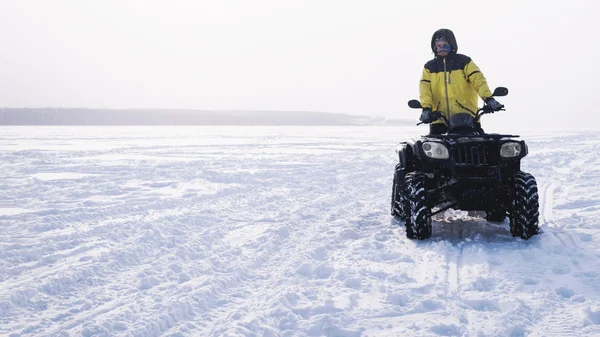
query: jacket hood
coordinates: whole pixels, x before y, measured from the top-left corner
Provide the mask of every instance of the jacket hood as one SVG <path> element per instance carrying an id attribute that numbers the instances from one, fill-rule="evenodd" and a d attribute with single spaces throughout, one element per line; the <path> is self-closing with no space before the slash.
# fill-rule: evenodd
<path id="1" fill-rule="evenodd" d="M 458 50 L 458 45 L 454 34 L 451 30 L 447 29 L 438 29 L 433 35 L 431 41 L 431 48 L 434 54 L 436 54 L 435 50 L 434 49 L 435 42 L 434 41 L 438 38 L 443 36 L 450 45 L 452 48 L 452 52 L 449 54 L 456 54 Z"/>

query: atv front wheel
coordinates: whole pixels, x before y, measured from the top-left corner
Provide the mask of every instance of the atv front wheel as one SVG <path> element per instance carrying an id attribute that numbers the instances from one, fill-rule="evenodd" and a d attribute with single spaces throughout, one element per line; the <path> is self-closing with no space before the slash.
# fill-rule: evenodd
<path id="1" fill-rule="evenodd" d="M 432 233 L 432 227 L 431 212 L 426 201 L 426 188 L 425 184 L 426 180 L 426 175 L 418 172 L 412 172 L 405 175 L 404 186 L 405 187 L 404 196 L 406 198 L 408 209 L 407 219 L 405 224 L 407 237 L 411 239 L 418 239 L 423 240 L 431 237 Z"/>
<path id="2" fill-rule="evenodd" d="M 512 235 L 516 237 L 520 237 L 525 240 L 539 232 L 538 222 L 539 212 L 539 199 L 537 185 L 535 178 L 531 174 L 524 172 L 517 172 L 514 176 L 514 184 L 513 207 L 510 213 L 510 230 Z"/>
<path id="3" fill-rule="evenodd" d="M 407 221 L 407 206 L 402 195 L 403 193 L 402 187 L 404 186 L 403 183 L 404 176 L 400 175 L 402 171 L 395 170 L 394 175 L 392 191 L 391 202 L 391 216 L 397 217 L 403 221 Z"/>

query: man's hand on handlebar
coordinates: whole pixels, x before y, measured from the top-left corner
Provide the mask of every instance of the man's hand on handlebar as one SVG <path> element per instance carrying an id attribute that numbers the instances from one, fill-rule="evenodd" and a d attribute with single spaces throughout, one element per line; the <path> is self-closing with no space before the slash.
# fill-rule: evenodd
<path id="1" fill-rule="evenodd" d="M 504 108 L 504 105 L 503 105 L 497 101 L 492 97 L 491 97 L 487 99 L 486 98 L 485 102 L 487 109 L 485 110 L 489 110 L 491 112 L 499 111 Z"/>
<path id="2" fill-rule="evenodd" d="M 424 108 L 421 115 L 419 119 L 422 123 L 428 124 L 431 123 L 435 121 L 441 117 L 441 113 L 436 111 L 437 112 L 432 112 L 432 110 L 428 108 Z"/>

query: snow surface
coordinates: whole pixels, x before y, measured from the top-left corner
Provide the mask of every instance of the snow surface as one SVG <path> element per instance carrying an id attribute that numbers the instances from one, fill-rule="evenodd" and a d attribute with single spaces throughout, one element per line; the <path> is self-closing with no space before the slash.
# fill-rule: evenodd
<path id="1" fill-rule="evenodd" d="M 392 173 L 397 159 L 394 150 L 398 142 L 423 133 L 426 128 L 408 127 L 1 127 L 0 136 L 0 335 L 24 336 L 599 336 L 600 330 L 600 133 L 590 131 L 554 133 L 542 131 L 520 133 L 531 149 L 521 168 L 538 178 L 542 234 L 526 242 L 509 236 L 508 222 L 496 225 L 462 211 L 449 210 L 436 218 L 432 240 L 417 242 L 406 239 L 403 225 L 389 216 Z"/>

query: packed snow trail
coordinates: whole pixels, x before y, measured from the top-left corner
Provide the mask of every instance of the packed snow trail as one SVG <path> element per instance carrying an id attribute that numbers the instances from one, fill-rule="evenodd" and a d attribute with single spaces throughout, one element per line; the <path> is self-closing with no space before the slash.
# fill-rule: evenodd
<path id="1" fill-rule="evenodd" d="M 600 322 L 600 136 L 595 132 L 521 132 L 531 151 L 521 167 L 536 176 L 540 193 L 540 222 L 543 233 L 527 241 L 511 237 L 507 221 L 496 225 L 461 211 L 449 210 L 435 217 L 432 240 L 414 242 L 405 238 L 404 225 L 388 215 L 396 144 L 424 130 L 410 127 L 223 127 L 57 128 L 1 127 L 0 140 L 0 335 L 25 336 L 575 336 L 600 335 Z"/>

